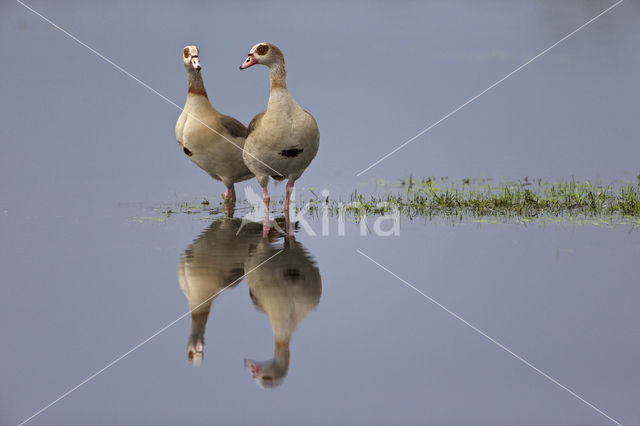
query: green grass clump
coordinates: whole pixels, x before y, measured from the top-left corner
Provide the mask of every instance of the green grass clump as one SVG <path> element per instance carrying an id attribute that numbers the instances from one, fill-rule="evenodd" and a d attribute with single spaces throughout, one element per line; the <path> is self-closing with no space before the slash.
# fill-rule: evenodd
<path id="1" fill-rule="evenodd" d="M 431 178 L 415 180 L 411 178 L 400 181 L 399 189 L 391 189 L 381 193 L 365 196 L 357 192 L 352 193 L 345 207 L 332 202 L 331 209 L 334 214 L 340 207 L 351 214 L 387 214 L 395 211 L 410 218 L 440 216 L 453 217 L 470 216 L 476 218 L 492 217 L 497 218 L 520 218 L 580 216 L 586 218 L 609 216 L 640 218 L 640 176 L 638 184 L 610 185 L 571 181 L 565 182 L 546 182 L 539 180 L 532 182 L 527 178 L 519 182 L 510 182 L 493 184 L 486 180 L 476 180 L 464 179 L 460 184 L 448 183 L 446 179 L 435 180 Z M 393 184 L 385 186 L 394 188 Z"/>
<path id="2" fill-rule="evenodd" d="M 463 179 L 457 183 L 447 178 L 429 178 L 415 179 L 411 177 L 394 182 L 376 181 L 376 190 L 365 195 L 357 190 L 345 198 L 320 197 L 313 188 L 309 189 L 310 198 L 299 197 L 296 205 L 298 209 L 307 206 L 308 215 L 318 217 L 326 211 L 332 216 L 350 217 L 357 222 L 364 218 L 397 213 L 407 219 L 422 218 L 429 220 L 440 217 L 453 222 L 468 221 L 483 223 L 528 223 L 532 222 L 555 223 L 567 222 L 589 225 L 609 225 L 627 223 L 636 226 L 640 225 L 640 174 L 637 183 L 610 184 L 570 181 L 547 182 L 540 179 L 530 180 L 526 178 L 517 182 L 494 182 L 489 179 Z M 178 203 L 155 210 L 168 218 L 175 214 L 205 215 L 217 217 L 228 213 L 222 202 L 215 205 L 205 198 L 201 202 L 195 201 Z M 235 215 L 239 217 L 251 212 L 253 208 L 244 199 L 235 205 Z"/>

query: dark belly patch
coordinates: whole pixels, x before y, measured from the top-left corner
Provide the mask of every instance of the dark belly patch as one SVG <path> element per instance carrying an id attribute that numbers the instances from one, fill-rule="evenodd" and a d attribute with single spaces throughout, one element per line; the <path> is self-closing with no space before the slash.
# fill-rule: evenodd
<path id="1" fill-rule="evenodd" d="M 291 281 L 300 281 L 304 279 L 304 277 L 299 269 L 291 268 L 287 269 L 286 268 L 283 272 L 284 278 Z"/>
<path id="2" fill-rule="evenodd" d="M 186 155 L 190 157 L 191 156 L 194 154 L 187 148 L 185 147 L 184 146 L 183 151 Z"/>
<path id="3" fill-rule="evenodd" d="M 282 150 L 279 154 L 284 157 L 287 157 L 292 158 L 297 156 L 305 150 L 301 148 L 289 148 L 291 149 Z"/>

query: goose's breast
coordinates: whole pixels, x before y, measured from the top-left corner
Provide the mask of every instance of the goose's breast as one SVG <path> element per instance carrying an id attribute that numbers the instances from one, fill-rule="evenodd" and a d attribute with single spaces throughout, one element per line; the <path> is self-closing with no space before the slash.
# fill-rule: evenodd
<path id="1" fill-rule="evenodd" d="M 180 115 L 176 123 L 175 130 L 175 135 L 178 142 L 182 147 L 183 144 L 183 136 L 184 126 L 187 118 L 187 114 L 183 111 Z"/>
<path id="2" fill-rule="evenodd" d="M 304 145 L 314 144 L 318 142 L 319 137 L 319 133 L 316 121 L 311 115 L 303 110 L 301 108 L 292 121 L 292 126 L 294 138 Z"/>

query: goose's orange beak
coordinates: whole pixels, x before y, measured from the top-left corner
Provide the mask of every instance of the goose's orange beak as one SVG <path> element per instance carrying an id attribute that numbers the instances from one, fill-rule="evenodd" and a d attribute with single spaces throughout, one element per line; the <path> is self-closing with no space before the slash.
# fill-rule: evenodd
<path id="1" fill-rule="evenodd" d="M 241 70 L 252 66 L 257 63 L 257 62 L 252 54 L 250 54 L 240 67 Z"/>

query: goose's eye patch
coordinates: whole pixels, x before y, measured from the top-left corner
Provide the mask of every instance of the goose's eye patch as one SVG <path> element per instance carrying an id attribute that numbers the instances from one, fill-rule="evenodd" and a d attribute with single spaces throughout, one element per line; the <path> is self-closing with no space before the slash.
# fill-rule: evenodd
<path id="1" fill-rule="evenodd" d="M 259 55 L 263 55 L 267 53 L 269 49 L 269 46 L 265 44 L 262 44 L 257 47 L 256 51 Z"/>

